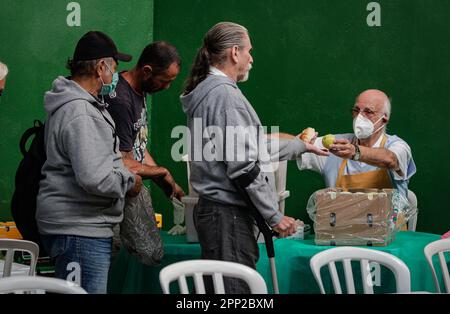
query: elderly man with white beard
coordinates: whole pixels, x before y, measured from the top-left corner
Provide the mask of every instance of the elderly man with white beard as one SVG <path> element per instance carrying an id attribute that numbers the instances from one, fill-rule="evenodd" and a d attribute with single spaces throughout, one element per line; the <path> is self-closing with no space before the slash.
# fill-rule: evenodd
<path id="1" fill-rule="evenodd" d="M 293 234 L 296 230 L 295 220 L 278 212 L 278 198 L 276 194 L 274 175 L 269 169 L 271 157 L 281 160 L 295 160 L 306 151 L 324 155 L 328 154 L 308 143 L 304 143 L 297 138 L 286 140 L 280 138 L 278 145 L 266 145 L 266 138 L 258 115 L 237 86 L 237 82 L 247 81 L 253 61 L 251 54 L 252 47 L 247 29 L 240 25 L 228 22 L 217 23 L 206 33 L 187 81 L 186 87 L 181 99 L 183 109 L 187 115 L 191 136 L 191 176 L 190 181 L 194 189 L 199 195 L 199 201 L 194 210 L 194 220 L 202 251 L 202 258 L 230 261 L 240 263 L 255 269 L 259 254 L 258 248 L 253 229 L 252 208 L 256 208 L 269 226 L 283 237 Z M 225 293 L 249 293 L 248 287 L 239 280 L 233 279 L 225 279 Z M 217 159 L 212 160 L 204 156 L 204 149 L 215 136 L 214 150 L 227 152 L 221 161 Z M 222 136 L 210 135 L 210 138 L 204 138 L 203 131 L 213 128 L 219 129 Z M 241 128 L 255 131 L 237 133 L 227 132 L 228 128 Z M 199 149 L 194 140 L 199 137 L 203 139 Z M 193 125 L 200 119 L 202 126 L 200 130 Z M 235 182 L 245 182 L 242 186 L 237 186 Z"/>

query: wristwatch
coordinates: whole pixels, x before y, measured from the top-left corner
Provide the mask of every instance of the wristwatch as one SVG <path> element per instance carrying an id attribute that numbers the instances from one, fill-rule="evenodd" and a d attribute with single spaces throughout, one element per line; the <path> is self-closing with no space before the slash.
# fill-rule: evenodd
<path id="1" fill-rule="evenodd" d="M 355 153 L 352 157 L 351 159 L 355 161 L 359 161 L 361 155 L 360 150 L 358 145 L 354 144 L 353 145 L 355 148 Z"/>

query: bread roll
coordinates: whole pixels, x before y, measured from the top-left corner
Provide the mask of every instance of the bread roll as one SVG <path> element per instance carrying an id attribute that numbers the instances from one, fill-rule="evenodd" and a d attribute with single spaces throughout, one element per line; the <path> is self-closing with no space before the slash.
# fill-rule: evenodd
<path id="1" fill-rule="evenodd" d="M 311 142 L 311 141 L 314 137 L 316 132 L 314 128 L 309 127 L 304 130 L 303 131 L 300 136 L 300 139 L 305 142 Z"/>

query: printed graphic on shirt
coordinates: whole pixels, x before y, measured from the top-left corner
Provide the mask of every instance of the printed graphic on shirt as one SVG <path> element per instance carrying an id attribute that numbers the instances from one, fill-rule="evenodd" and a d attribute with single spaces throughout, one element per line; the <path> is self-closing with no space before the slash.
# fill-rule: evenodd
<path id="1" fill-rule="evenodd" d="M 115 122 L 116 128 L 116 132 L 120 140 L 120 150 L 126 152 L 133 152 L 134 159 L 140 162 L 144 161 L 146 147 L 149 135 L 148 133 L 147 104 L 145 95 L 136 93 L 121 73 L 116 89 L 115 95 L 104 96 L 110 106 L 107 108 Z"/>
<path id="2" fill-rule="evenodd" d="M 147 106 L 144 97 L 144 107 L 142 108 L 141 115 L 137 122 L 134 123 L 133 127 L 136 134 L 135 143 L 134 141 L 133 151 L 134 159 L 142 163 L 145 157 L 145 151 L 147 146 L 148 140 L 147 112 Z"/>

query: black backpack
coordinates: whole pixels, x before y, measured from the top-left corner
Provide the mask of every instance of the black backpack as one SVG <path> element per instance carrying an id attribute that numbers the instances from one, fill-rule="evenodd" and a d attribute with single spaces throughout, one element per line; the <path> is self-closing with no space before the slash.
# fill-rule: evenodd
<path id="1" fill-rule="evenodd" d="M 25 131 L 21 138 L 19 147 L 23 157 L 16 172 L 15 181 L 15 188 L 11 202 L 11 212 L 17 227 L 23 238 L 23 239 L 35 242 L 40 246 L 40 256 L 45 256 L 46 254 L 41 242 L 35 217 L 37 196 L 39 191 L 39 183 L 43 177 L 40 171 L 46 160 L 46 154 L 44 144 L 44 125 L 40 120 L 35 120 L 33 127 Z M 34 137 L 28 150 L 26 150 L 26 145 L 31 136 L 35 136 Z"/>

